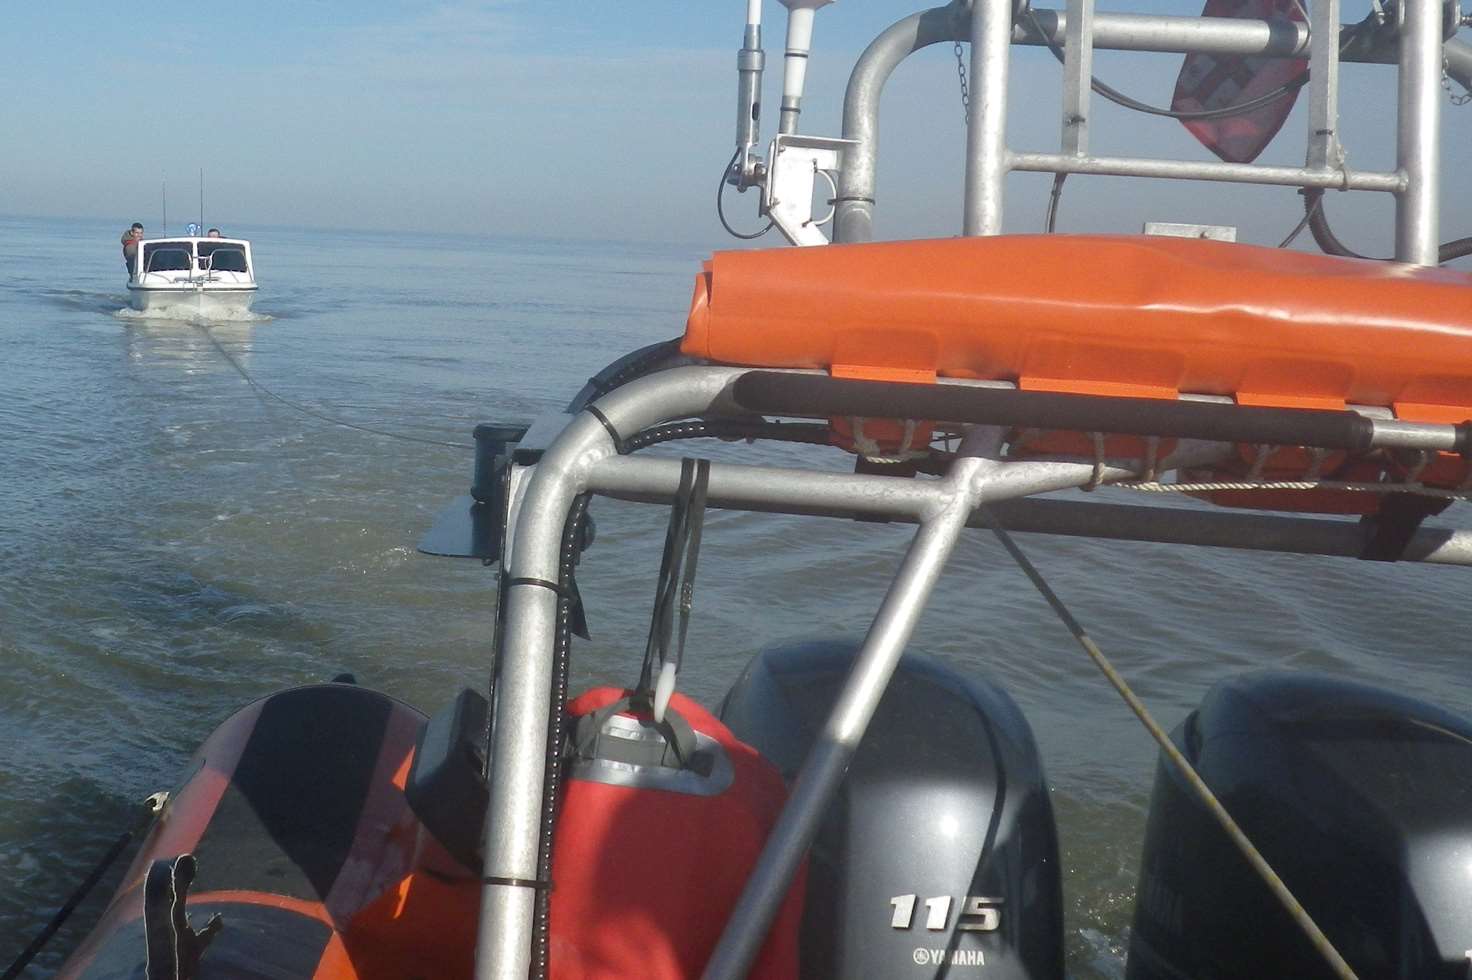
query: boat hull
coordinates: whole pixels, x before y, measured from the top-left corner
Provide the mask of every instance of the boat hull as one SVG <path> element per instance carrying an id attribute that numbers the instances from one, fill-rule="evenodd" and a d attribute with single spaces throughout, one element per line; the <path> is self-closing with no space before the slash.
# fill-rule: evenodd
<path id="1" fill-rule="evenodd" d="M 192 929 L 201 931 L 215 913 L 224 922 L 201 961 L 204 976 L 286 976 L 362 980 L 419 975 L 453 978 L 470 976 L 479 879 L 439 847 L 411 811 L 401 790 L 424 716 L 390 697 L 346 683 L 289 689 L 246 706 L 224 723 L 203 745 L 152 830 L 98 927 L 61 970 L 61 978 L 95 980 L 143 976 L 148 955 L 148 920 L 167 920 L 167 910 L 150 909 L 145 881 L 155 864 L 194 854 L 198 867 L 184 907 Z"/>
<path id="2" fill-rule="evenodd" d="M 258 290 L 257 286 L 218 285 L 170 287 L 140 286 L 129 284 L 129 305 L 133 310 L 162 316 L 223 315 L 242 315 L 248 313 Z"/>

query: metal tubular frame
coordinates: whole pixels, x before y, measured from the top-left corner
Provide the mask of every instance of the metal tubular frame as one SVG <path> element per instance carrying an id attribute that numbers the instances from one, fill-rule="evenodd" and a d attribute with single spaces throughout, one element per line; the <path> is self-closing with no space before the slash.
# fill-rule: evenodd
<path id="1" fill-rule="evenodd" d="M 963 222 L 963 233 L 967 235 L 999 235 L 1003 227 L 1005 181 L 1010 164 L 1006 136 L 1007 101 L 1013 14 L 1010 0 L 975 1 L 971 13 L 971 74 L 973 88 L 968 117 Z"/>
<path id="2" fill-rule="evenodd" d="M 1009 3 L 992 0 L 959 1 L 906 18 L 882 34 L 862 55 L 851 76 L 845 100 L 843 136 L 859 143 L 845 153 L 834 230 L 834 242 L 872 241 L 880 91 L 902 59 L 929 43 L 972 41 L 971 74 L 975 85 L 968 122 L 963 231 L 970 236 L 1002 233 L 1005 175 L 1011 171 L 1154 177 L 1386 192 L 1396 195 L 1395 257 L 1399 261 L 1422 265 L 1438 264 L 1439 86 L 1444 66 L 1458 80 L 1472 81 L 1472 49 L 1456 40 L 1443 41 L 1440 0 L 1406 0 L 1399 55 L 1398 156 L 1394 172 L 1356 171 L 1347 168 L 1337 134 L 1338 67 L 1341 60 L 1381 62 L 1384 53 L 1368 49 L 1339 54 L 1337 0 L 1312 0 L 1315 21 L 1333 25 L 1314 40 L 1307 25 L 1281 21 L 1093 13 L 1081 0 L 1069 0 L 1069 11 L 1035 10 L 1036 24 L 1014 24 Z M 1088 155 L 1086 135 L 1069 117 L 1087 116 L 1088 93 L 1080 71 L 1094 48 L 1310 58 L 1313 64 L 1306 167 L 1297 168 Z M 1009 44 L 1064 44 L 1066 53 L 1062 153 L 1011 152 L 1005 141 Z"/>
<path id="3" fill-rule="evenodd" d="M 834 223 L 834 242 L 860 242 L 872 240 L 872 220 L 877 161 L 879 99 L 885 84 L 896 67 L 912 53 L 935 43 L 966 39 L 962 32 L 968 23 L 967 0 L 953 0 L 950 4 L 908 16 L 881 33 L 868 47 L 857 62 L 847 85 L 843 114 L 843 136 L 857 141 L 857 145 L 843 153 Z"/>
<path id="4" fill-rule="evenodd" d="M 1306 167 L 1317 170 L 1336 169 L 1343 165 L 1344 159 L 1337 132 L 1339 63 L 1337 55 L 1340 45 L 1339 0 L 1311 0 L 1311 15 L 1314 23 L 1327 25 L 1326 29 L 1314 31 L 1310 39 L 1310 97 L 1309 130 Z"/>
<path id="5" fill-rule="evenodd" d="M 1070 156 L 1082 158 L 1088 156 L 1092 87 L 1094 0 L 1068 0 L 1068 24 L 1066 32 L 1061 143 L 1064 153 Z"/>
<path id="6" fill-rule="evenodd" d="M 841 777 L 947 557 L 964 528 L 982 525 L 976 509 L 984 501 L 1014 530 L 1347 556 L 1363 553 L 1367 531 L 1354 522 L 1028 499 L 1033 494 L 1088 484 L 1096 475 L 1092 461 L 1000 461 L 1000 430 L 980 425 L 970 430 L 950 474 L 943 479 L 910 479 L 774 467 L 716 464 L 710 469 L 709 502 L 716 507 L 848 518 L 866 515 L 921 525 L 870 630 L 855 666 L 709 965 L 708 978 L 742 977 Z M 483 836 L 484 874 L 476 974 L 482 980 L 525 980 L 530 966 L 534 889 L 536 870 L 550 691 L 554 657 L 557 594 L 532 580 L 556 582 L 562 530 L 573 499 L 584 492 L 659 503 L 672 499 L 679 482 L 679 463 L 673 459 L 620 457 L 614 440 L 676 418 L 741 414 L 730 391 L 746 369 L 704 366 L 671 369 L 628 384 L 594 403 L 602 419 L 587 410 L 572 418 L 530 472 L 515 510 L 515 529 L 502 573 L 516 582 L 507 589 L 500 677 L 491 740 L 490 799 Z M 1472 532 L 1421 529 L 1412 538 L 1406 558 L 1426 562 L 1472 566 Z M 1178 449 L 1191 464 L 1220 453 L 1223 444 L 1195 442 Z M 1131 475 L 1122 462 L 1103 467 L 1106 480 Z M 1397 433 L 1402 438 L 1440 438 L 1429 428 Z"/>
<path id="7" fill-rule="evenodd" d="M 967 234 L 1001 233 L 1005 175 L 1013 170 L 1153 176 L 1373 190 L 1397 195 L 1396 258 L 1428 266 L 1437 260 L 1439 82 L 1444 60 L 1457 79 L 1472 79 L 1472 49 L 1455 41 L 1443 44 L 1440 0 L 1403 0 L 1406 22 L 1399 47 L 1398 166 L 1393 173 L 1353 172 L 1344 167 L 1337 136 L 1338 32 L 1332 28 L 1312 37 L 1305 25 L 1279 22 L 1093 13 L 1093 0 L 1068 0 L 1068 11 L 1035 11 L 1036 24 L 1015 25 L 1008 0 L 956 0 L 897 22 L 868 47 L 850 77 L 844 108 L 844 136 L 858 142 L 845 150 L 835 214 L 835 242 L 871 240 L 880 95 L 889 75 L 910 53 L 940 41 L 971 40 L 973 93 L 968 121 L 964 227 Z M 1020 499 L 1130 473 L 1123 464 L 1064 461 L 1003 462 L 999 430 L 979 425 L 969 430 L 948 476 L 936 481 L 722 464 L 711 467 L 709 496 L 712 506 L 839 517 L 869 516 L 918 523 L 919 528 L 869 632 L 857 660 L 707 969 L 710 979 L 741 977 L 760 948 L 770 920 L 843 774 L 953 546 L 985 500 L 1015 529 L 1330 555 L 1361 555 L 1368 531 L 1353 522 Z M 618 457 L 616 440 L 655 424 L 684 418 L 741 414 L 729 391 L 744 369 L 688 366 L 658 373 L 615 390 L 569 422 L 535 466 L 513 474 L 518 487 L 503 574 L 508 577 L 493 730 L 476 971 L 479 980 L 524 980 L 530 968 L 545 752 L 555 643 L 559 544 L 574 497 L 588 491 L 640 500 L 669 500 L 679 480 L 677 463 Z M 1088 150 L 1091 57 L 1094 48 L 1296 57 L 1308 54 L 1313 64 L 1307 166 L 1290 168 L 1095 157 Z M 1004 141 L 1010 45 L 1065 43 L 1065 91 L 1061 154 L 1013 153 Z M 1472 566 L 1472 533 L 1424 529 L 1411 536 L 1407 560 Z M 1441 428 L 1376 421 L 1376 435 L 1393 445 L 1434 445 L 1450 437 Z M 1312 0 L 1315 23 L 1338 25 L 1338 0 Z M 1385 54 L 1365 48 L 1347 60 L 1378 60 Z M 1197 443 L 1190 451 L 1209 455 L 1223 444 Z"/>
<path id="8" fill-rule="evenodd" d="M 1441 107 L 1439 86 L 1443 68 L 1442 11 L 1440 0 L 1401 0 L 1406 18 L 1401 37 L 1397 126 L 1397 166 L 1407 176 L 1407 188 L 1397 196 L 1395 258 L 1403 262 L 1433 266 L 1439 262 L 1439 131 Z"/>
<path id="9" fill-rule="evenodd" d="M 807 757 L 787 801 L 703 974 L 704 980 L 739 980 L 746 976 L 827 809 L 835 795 L 933 589 L 971 513 L 981 501 L 984 479 L 998 464 L 985 458 L 1000 451 L 1002 437 L 996 430 L 977 429 L 964 438 L 958 459 L 948 476 L 933 487 L 931 505 L 874 620 L 824 726 Z"/>

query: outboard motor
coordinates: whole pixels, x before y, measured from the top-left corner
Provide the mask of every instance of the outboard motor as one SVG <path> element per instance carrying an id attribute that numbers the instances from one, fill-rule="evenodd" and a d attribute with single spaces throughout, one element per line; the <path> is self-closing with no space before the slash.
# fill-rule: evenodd
<path id="1" fill-rule="evenodd" d="M 911 655 L 902 660 L 810 851 L 801 944 L 802 976 L 812 978 L 983 976 L 993 980 L 1059 978 L 1063 977 L 1061 884 L 1053 813 L 1030 727 L 1013 701 L 997 686 L 961 676 L 935 662 Z M 827 642 L 766 650 L 757 656 L 725 700 L 720 717 L 733 731 L 794 779 L 842 685 L 857 649 L 854 644 Z"/>
<path id="2" fill-rule="evenodd" d="M 1264 673 L 1217 684 L 1172 738 L 1360 978 L 1466 979 L 1472 947 L 1472 723 L 1433 706 L 1358 684 L 1306 674 Z M 1236 978 L 1292 977 L 1298 980 L 1334 977 L 1332 970 L 1164 759 L 1157 771 L 1147 827 L 1127 969 L 1128 980 L 1189 977 Z"/>

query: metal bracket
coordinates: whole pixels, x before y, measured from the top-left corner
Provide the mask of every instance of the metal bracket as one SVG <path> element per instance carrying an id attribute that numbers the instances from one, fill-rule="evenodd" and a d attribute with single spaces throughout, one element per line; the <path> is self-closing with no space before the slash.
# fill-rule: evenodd
<path id="1" fill-rule="evenodd" d="M 1237 230 L 1235 226 L 1224 226 L 1189 223 L 1157 222 L 1146 222 L 1143 227 L 1144 235 L 1204 239 L 1235 243 Z"/>
<path id="2" fill-rule="evenodd" d="M 789 134 L 780 134 L 771 142 L 769 172 L 763 186 L 763 209 L 790 243 L 800 246 L 827 245 L 829 240 L 818 227 L 832 218 L 833 208 L 821 219 L 814 219 L 812 200 L 818 173 L 822 171 L 833 185 L 841 167 L 840 152 L 858 144 L 856 140 Z"/>

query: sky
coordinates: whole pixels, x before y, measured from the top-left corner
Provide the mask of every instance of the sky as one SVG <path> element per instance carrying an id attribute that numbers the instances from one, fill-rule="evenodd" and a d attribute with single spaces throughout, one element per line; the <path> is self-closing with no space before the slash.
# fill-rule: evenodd
<path id="1" fill-rule="evenodd" d="M 736 53 L 741 41 L 745 0 L 423 0 L 253 0 L 249 3 L 131 4 L 60 0 L 41 5 L 3 0 L 0 21 L 9 41 L 0 71 L 6 105 L 0 112 L 0 213 L 159 222 L 165 184 L 173 225 L 198 213 L 199 171 L 204 170 L 207 222 L 731 244 L 716 224 L 713 199 L 722 167 L 734 149 Z M 959 232 L 964 133 L 954 54 L 936 45 L 903 64 L 886 89 L 880 123 L 878 236 L 923 238 Z M 1292 189 L 1076 177 L 1069 181 L 1058 220 L 1062 231 L 1138 231 L 1146 219 L 1236 225 L 1242 240 L 1276 244 L 1302 213 Z M 818 13 L 802 131 L 839 136 L 843 86 L 859 52 L 884 27 L 917 8 L 902 0 L 842 0 Z M 1395 70 L 1379 66 L 1345 66 L 1342 128 L 1353 167 L 1393 168 Z M 1044 50 L 1016 49 L 1013 59 L 1011 144 L 1018 149 L 1056 151 L 1060 68 Z M 1178 123 L 1133 114 L 1095 100 L 1094 152 L 1209 159 Z M 1472 188 L 1464 177 L 1472 150 L 1472 109 L 1444 105 L 1442 238 L 1472 234 Z M 1386 194 L 1330 194 L 1325 201 L 1341 239 L 1363 251 L 1390 251 L 1392 206 Z M 1180 57 L 1098 53 L 1095 74 L 1146 101 L 1169 102 Z M 1015 174 L 1009 181 L 1008 231 L 1040 230 L 1050 178 Z M 785 12 L 775 0 L 765 0 L 765 39 L 768 55 L 763 140 L 775 126 Z M 1305 97 L 1261 162 L 1302 163 Z M 757 226 L 755 194 L 728 196 L 728 215 L 740 227 Z M 1193 0 L 1145 0 L 1155 12 L 1196 13 Z M 1139 5 L 1101 0 L 1100 9 L 1141 9 Z M 1346 20 L 1364 14 L 1346 2 Z"/>

